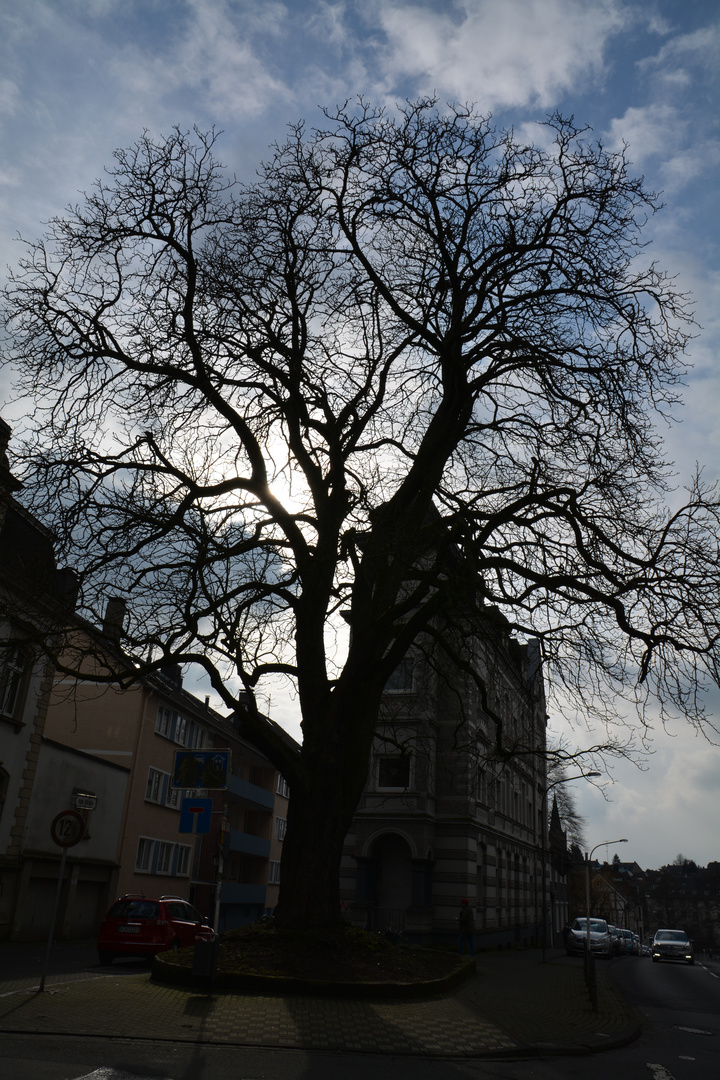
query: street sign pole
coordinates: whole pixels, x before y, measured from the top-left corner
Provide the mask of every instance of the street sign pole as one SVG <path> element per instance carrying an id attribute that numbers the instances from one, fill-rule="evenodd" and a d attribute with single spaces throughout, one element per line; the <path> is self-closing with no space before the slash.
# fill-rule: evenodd
<path id="1" fill-rule="evenodd" d="M 51 824 L 51 837 L 56 844 L 62 847 L 62 853 L 57 886 L 44 965 L 38 992 L 44 992 L 46 978 L 52 946 L 67 857 L 67 849 L 79 842 L 85 832 L 85 822 L 78 810 L 67 810 L 56 815 Z"/>
<path id="2" fill-rule="evenodd" d="M 224 865 L 224 858 L 225 844 L 230 832 L 230 824 L 228 818 L 223 815 L 221 819 L 218 839 L 216 876 L 214 902 L 213 926 L 217 934 L 219 931 L 219 923 Z"/>
<path id="3" fill-rule="evenodd" d="M 55 928 L 66 862 L 68 848 L 63 846 L 55 899 L 44 965 L 38 992 L 43 992 L 48 968 Z"/>
<path id="4" fill-rule="evenodd" d="M 224 857 L 222 847 L 218 847 L 217 864 L 215 887 L 213 921 L 213 928 L 217 934 L 219 931 L 219 918 L 224 865 Z"/>

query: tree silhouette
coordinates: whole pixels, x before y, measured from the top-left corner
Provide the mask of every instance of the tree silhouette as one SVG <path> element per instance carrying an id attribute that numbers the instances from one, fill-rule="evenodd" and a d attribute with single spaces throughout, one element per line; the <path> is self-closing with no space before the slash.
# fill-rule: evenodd
<path id="1" fill-rule="evenodd" d="M 552 116 L 534 147 L 465 108 L 440 109 L 423 99 L 392 113 L 360 103 L 326 114 L 322 131 L 298 125 L 247 187 L 228 177 L 215 158 L 215 134 L 179 132 L 116 152 L 114 168 L 28 248 L 7 292 L 12 363 L 34 418 L 18 456 L 27 500 L 58 537 L 59 550 L 79 573 L 81 611 L 99 622 L 107 594 L 129 600 L 124 647 L 130 663 L 107 676 L 127 680 L 170 663 L 195 663 L 291 785 L 278 920 L 287 925 L 327 924 L 338 917 L 338 870 L 342 843 L 363 786 L 382 689 L 419 635 L 447 618 L 460 594 L 480 611 L 501 610 L 514 634 L 538 639 L 549 682 L 591 720 L 616 721 L 618 695 L 626 692 L 647 724 L 646 706 L 657 701 L 702 726 L 701 674 L 717 675 L 718 612 L 717 499 L 698 475 L 684 506 L 669 513 L 662 504 L 668 479 L 652 420 L 670 410 L 683 375 L 682 354 L 691 329 L 687 302 L 661 270 L 644 262 L 640 230 L 658 202 L 628 170 L 623 153 L 610 153 L 570 121 Z M 303 743 L 299 754 L 261 712 L 263 686 L 279 676 L 292 685 L 302 717 Z M 474 672 L 481 701 L 492 718 L 481 671 Z M 349 642 L 336 628 L 350 623 Z"/>

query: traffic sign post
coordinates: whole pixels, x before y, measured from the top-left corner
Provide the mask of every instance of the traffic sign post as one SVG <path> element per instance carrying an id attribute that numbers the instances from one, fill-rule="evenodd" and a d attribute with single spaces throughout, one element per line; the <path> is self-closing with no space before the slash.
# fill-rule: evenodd
<path id="1" fill-rule="evenodd" d="M 183 789 L 227 790 L 230 768 L 230 750 L 179 750 L 175 752 L 173 773 L 171 779 L 171 787 Z"/>
<path id="2" fill-rule="evenodd" d="M 73 805 L 76 810 L 95 810 L 97 806 L 98 797 L 93 794 L 76 791 L 73 796 Z"/>
<path id="3" fill-rule="evenodd" d="M 39 986 L 39 992 L 44 991 L 45 983 L 49 962 L 66 863 L 68 849 L 78 843 L 84 837 L 86 826 L 84 818 L 77 810 L 65 810 L 56 815 L 51 824 L 50 831 L 52 840 L 62 849 L 62 854 L 51 923 L 44 965 Z"/>
<path id="4" fill-rule="evenodd" d="M 51 824 L 51 837 L 57 845 L 66 849 L 76 845 L 82 838 L 85 832 L 86 826 L 85 820 L 77 810 L 67 810 L 56 815 Z"/>
<path id="5" fill-rule="evenodd" d="M 179 832 L 184 833 L 206 834 L 210 832 L 212 817 L 212 799 L 198 799 L 187 797 L 182 800 L 180 817 Z"/>

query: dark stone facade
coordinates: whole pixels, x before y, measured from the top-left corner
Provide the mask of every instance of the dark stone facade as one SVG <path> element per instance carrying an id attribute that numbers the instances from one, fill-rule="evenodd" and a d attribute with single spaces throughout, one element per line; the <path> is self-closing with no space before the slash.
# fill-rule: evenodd
<path id="1" fill-rule="evenodd" d="M 542 904 L 541 829 L 546 815 L 546 707 L 538 644 L 516 642 L 498 612 L 480 607 L 466 626 L 452 662 L 453 648 L 440 651 L 429 640 L 420 642 L 386 689 L 368 782 L 346 841 L 341 884 L 345 907 L 354 923 L 390 933 L 402 932 L 406 941 L 448 943 L 455 940 L 461 899 L 468 899 L 474 914 L 479 947 L 524 945 L 539 942 Z M 547 911 L 558 936 L 567 917 L 563 874 L 546 839 Z M 470 677 L 467 664 L 481 677 Z"/>

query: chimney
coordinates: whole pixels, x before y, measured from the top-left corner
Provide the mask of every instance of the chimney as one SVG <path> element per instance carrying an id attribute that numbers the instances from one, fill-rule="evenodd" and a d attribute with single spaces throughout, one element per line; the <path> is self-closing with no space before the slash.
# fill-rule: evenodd
<path id="1" fill-rule="evenodd" d="M 115 642 L 119 643 L 124 628 L 124 624 L 127 610 L 127 602 L 122 598 L 116 597 L 112 597 L 108 599 L 102 626 L 103 635 Z"/>
<path id="2" fill-rule="evenodd" d="M 160 670 L 160 675 L 169 683 L 178 689 L 182 689 L 183 680 L 182 671 L 182 666 L 179 664 L 166 664 Z"/>

